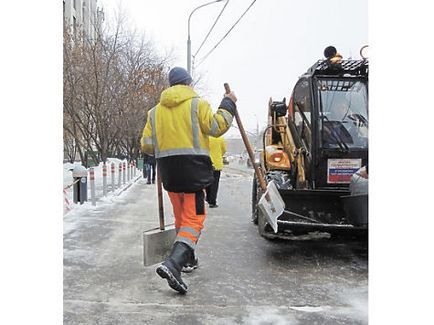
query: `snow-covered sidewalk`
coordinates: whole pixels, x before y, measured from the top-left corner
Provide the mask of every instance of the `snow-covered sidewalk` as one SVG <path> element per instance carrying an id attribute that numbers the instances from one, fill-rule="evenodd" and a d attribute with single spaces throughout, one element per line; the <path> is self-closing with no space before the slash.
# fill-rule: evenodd
<path id="1" fill-rule="evenodd" d="M 201 267 L 189 274 L 182 274 L 188 286 L 188 294 L 181 297 L 167 286 L 167 282 L 156 275 L 155 266 L 143 267 L 143 231 L 159 227 L 156 184 L 147 185 L 145 179 L 141 178 L 126 191 L 115 197 L 108 198 L 95 207 L 88 204 L 78 207 L 64 216 L 63 257 L 64 298 L 63 303 L 64 325 L 84 324 L 258 324 L 266 320 L 281 324 L 367 324 L 367 251 L 363 243 L 354 245 L 322 242 L 304 243 L 266 240 L 260 237 L 250 215 L 251 208 L 250 197 L 253 171 L 232 163 L 223 170 L 219 192 L 219 209 L 207 209 L 207 216 L 197 251 Z M 173 222 L 172 209 L 168 197 L 164 191 L 165 218 L 167 223 Z"/>
<path id="2" fill-rule="evenodd" d="M 108 158 L 106 166 L 107 166 L 107 195 L 103 196 L 103 163 L 93 167 L 95 178 L 95 193 L 97 204 L 102 204 L 105 202 L 111 202 L 111 198 L 118 195 L 129 188 L 129 187 L 141 177 L 142 171 L 137 168 L 135 177 L 131 168 L 131 177 L 129 181 L 126 178 L 125 185 L 122 180 L 120 187 L 118 182 L 119 174 L 119 166 L 123 163 L 128 164 L 127 160 L 122 160 L 114 158 Z M 74 182 L 72 174 L 72 169 L 76 166 L 81 164 L 81 162 L 76 162 L 74 163 L 65 163 L 63 166 L 64 209 L 63 208 L 64 215 L 72 210 L 82 206 L 90 205 L 91 197 L 91 189 L 89 175 L 88 176 L 87 184 L 88 196 L 87 194 L 88 201 L 82 205 L 73 203 L 73 186 L 71 186 Z M 112 189 L 111 165 L 113 162 L 115 166 L 114 191 Z M 127 176 L 127 171 L 124 172 Z"/>
<path id="3" fill-rule="evenodd" d="M 66 235 L 88 219 L 106 215 L 108 216 L 112 215 L 114 211 L 128 204 L 135 208 L 139 206 L 142 210 L 143 215 L 155 215 L 154 221 L 151 217 L 150 223 L 155 223 L 155 227 L 159 226 L 158 215 L 156 184 L 146 184 L 146 180 L 139 176 L 137 176 L 135 181 L 124 187 L 115 191 L 114 193 L 110 193 L 105 197 L 100 198 L 96 206 L 92 206 L 90 201 L 86 202 L 82 205 L 78 204 L 73 204 L 74 208 L 68 213 L 64 215 L 64 235 Z M 166 222 L 173 222 L 172 209 L 167 192 L 163 190 L 163 200 L 165 211 L 165 216 Z M 132 198 L 137 196 L 140 192 L 140 199 Z"/>

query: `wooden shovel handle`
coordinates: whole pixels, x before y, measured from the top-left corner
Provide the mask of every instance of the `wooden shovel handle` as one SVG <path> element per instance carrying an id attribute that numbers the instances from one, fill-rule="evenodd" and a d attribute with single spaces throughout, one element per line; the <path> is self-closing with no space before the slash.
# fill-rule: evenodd
<path id="1" fill-rule="evenodd" d="M 162 184 L 160 172 L 157 164 L 157 186 L 158 200 L 159 214 L 160 230 L 165 230 L 164 213 L 163 201 L 162 188 Z"/>
<path id="2" fill-rule="evenodd" d="M 228 83 L 224 83 L 224 86 L 226 94 L 229 94 L 231 92 L 230 87 Z"/>
<path id="3" fill-rule="evenodd" d="M 253 151 L 247 136 L 240 118 L 237 109 L 235 109 L 235 113 L 234 115 L 238 125 L 239 130 L 250 159 L 255 171 L 257 177 L 259 181 L 259 184 L 264 193 L 267 191 L 267 186 L 264 178 L 258 166 L 255 162 L 255 159 Z M 228 83 L 224 83 L 224 87 L 227 94 L 231 92 L 230 87 Z"/>

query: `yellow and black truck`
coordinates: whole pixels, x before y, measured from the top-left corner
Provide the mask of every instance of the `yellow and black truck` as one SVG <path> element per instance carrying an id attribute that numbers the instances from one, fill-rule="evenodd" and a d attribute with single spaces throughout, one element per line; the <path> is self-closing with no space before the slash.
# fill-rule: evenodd
<path id="1" fill-rule="evenodd" d="M 368 224 L 368 195 L 367 191 L 368 149 L 368 80 L 369 64 L 367 58 L 355 59 L 343 59 L 333 46 L 328 46 L 324 52 L 325 59 L 319 60 L 300 77 L 294 87 L 288 105 L 285 99 L 281 101 L 274 101 L 270 99 L 268 107 L 268 124 L 263 134 L 260 168 L 267 181 L 274 181 L 285 203 L 285 211 L 278 219 L 278 230 L 276 234 L 267 223 L 257 204 L 262 193 L 255 176 L 252 188 L 252 221 L 257 224 L 260 235 L 270 238 L 283 238 L 316 232 L 322 232 L 330 234 L 367 234 Z M 366 180 L 366 191 L 352 193 L 350 185 L 356 180 Z"/>

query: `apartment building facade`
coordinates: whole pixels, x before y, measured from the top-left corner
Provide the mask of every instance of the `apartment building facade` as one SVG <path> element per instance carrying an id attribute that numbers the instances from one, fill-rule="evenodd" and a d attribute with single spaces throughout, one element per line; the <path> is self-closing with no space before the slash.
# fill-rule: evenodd
<path id="1" fill-rule="evenodd" d="M 96 35 L 96 28 L 104 19 L 104 14 L 103 10 L 97 7 L 97 0 L 63 0 L 63 17 L 66 24 L 70 25 L 74 34 L 76 34 L 79 29 L 83 30 L 85 35 L 90 39 L 94 39 Z"/>

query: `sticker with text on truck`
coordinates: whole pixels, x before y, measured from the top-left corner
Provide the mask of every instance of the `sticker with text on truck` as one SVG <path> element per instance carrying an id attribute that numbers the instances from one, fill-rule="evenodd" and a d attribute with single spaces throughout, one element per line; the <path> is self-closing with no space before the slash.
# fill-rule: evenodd
<path id="1" fill-rule="evenodd" d="M 362 160 L 360 159 L 328 159 L 327 178 L 327 183 L 331 184 L 342 183 L 350 183 L 351 176 L 361 168 L 361 164 Z"/>

